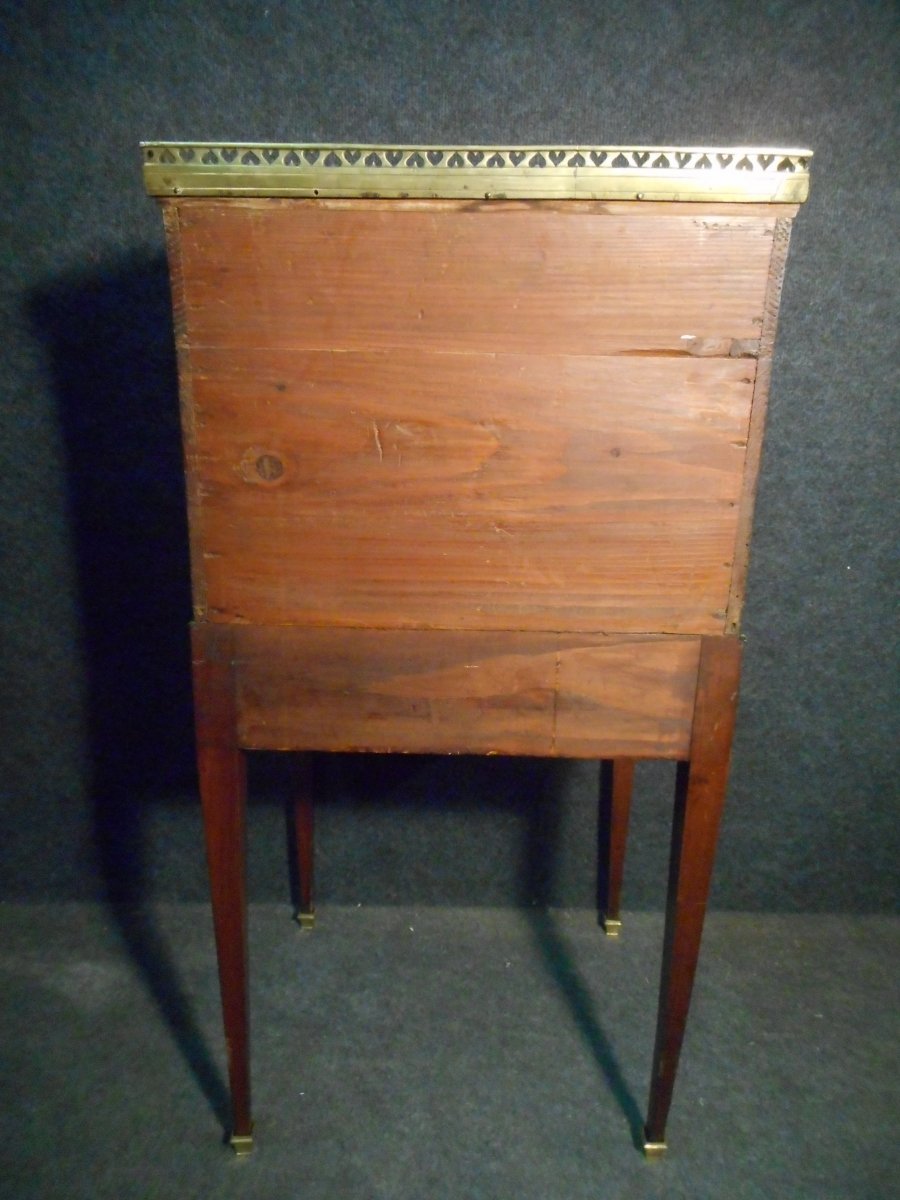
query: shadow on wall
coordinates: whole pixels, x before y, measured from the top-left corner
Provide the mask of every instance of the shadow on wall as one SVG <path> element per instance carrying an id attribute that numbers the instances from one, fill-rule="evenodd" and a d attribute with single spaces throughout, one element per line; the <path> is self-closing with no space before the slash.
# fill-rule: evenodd
<path id="1" fill-rule="evenodd" d="M 95 851 L 102 888 L 122 940 L 214 1112 L 225 1123 L 228 1105 L 226 1088 L 201 1036 L 168 949 L 144 903 L 150 893 L 146 855 L 145 806 L 159 794 L 195 794 L 188 621 L 191 613 L 187 532 L 173 334 L 166 264 L 163 255 L 127 259 L 101 270 L 62 279 L 32 297 L 29 315 L 52 370 L 67 456 L 69 515 L 77 561 L 83 660 L 86 668 Z"/>
<path id="2" fill-rule="evenodd" d="M 143 256 L 56 282 L 32 298 L 31 318 L 52 369 L 67 457 L 69 517 L 77 563 L 83 660 L 86 668 L 95 837 L 98 864 L 107 898 L 118 901 L 140 901 L 145 891 L 140 813 L 149 793 L 194 789 L 188 626 L 191 611 L 187 537 L 173 333 L 165 258 Z"/>

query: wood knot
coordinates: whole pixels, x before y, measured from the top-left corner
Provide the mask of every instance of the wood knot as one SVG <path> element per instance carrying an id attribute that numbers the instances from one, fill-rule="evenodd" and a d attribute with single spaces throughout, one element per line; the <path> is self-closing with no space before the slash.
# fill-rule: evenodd
<path id="1" fill-rule="evenodd" d="M 284 471 L 284 467 L 282 461 L 276 456 L 272 454 L 263 454 L 258 457 L 255 464 L 257 473 L 262 479 L 268 482 L 274 481 L 281 477 Z"/>
<path id="2" fill-rule="evenodd" d="M 267 486 L 274 486 L 284 481 L 286 474 L 285 462 L 280 453 L 265 447 L 254 446 L 248 448 L 240 458 L 239 473 L 245 482 Z"/>

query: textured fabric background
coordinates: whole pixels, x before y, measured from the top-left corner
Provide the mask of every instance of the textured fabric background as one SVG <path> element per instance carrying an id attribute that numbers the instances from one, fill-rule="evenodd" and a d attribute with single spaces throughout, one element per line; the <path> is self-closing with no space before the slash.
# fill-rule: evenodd
<path id="1" fill-rule="evenodd" d="M 726 908 L 885 911 L 896 902 L 896 526 L 897 9 L 893 3 L 373 3 L 2 3 L 2 372 L 3 736 L 0 894 L 6 897 L 203 899 L 205 883 L 192 761 L 186 628 L 189 592 L 171 327 L 159 213 L 141 189 L 139 138 L 810 145 L 816 151 L 811 198 L 798 217 L 789 265 L 753 549 L 742 706 L 713 903 Z M 334 760 L 324 765 L 319 888 L 323 901 L 592 904 L 596 770 L 587 765 L 461 760 Z M 642 766 L 626 883 L 625 907 L 658 907 L 662 896 L 671 771 Z M 251 895 L 260 900 L 286 896 L 280 763 L 263 759 L 253 765 Z"/>

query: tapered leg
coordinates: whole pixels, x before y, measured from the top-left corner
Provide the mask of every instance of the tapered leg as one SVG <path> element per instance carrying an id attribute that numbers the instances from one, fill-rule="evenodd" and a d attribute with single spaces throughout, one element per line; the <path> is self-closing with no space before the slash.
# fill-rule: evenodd
<path id="1" fill-rule="evenodd" d="M 315 923 L 314 880 L 314 764 L 312 755 L 304 753 L 295 756 L 296 761 L 294 783 L 295 790 L 293 822 L 295 842 L 298 886 L 298 907 L 295 916 L 301 928 L 312 928 Z"/>
<path id="2" fill-rule="evenodd" d="M 735 637 L 706 637 L 702 639 L 689 762 L 679 764 L 673 825 L 666 924 L 664 940 L 656 1039 L 644 1147 L 648 1156 L 665 1152 L 665 1130 L 695 975 L 720 819 L 725 795 L 738 692 L 742 643 Z"/>
<path id="3" fill-rule="evenodd" d="M 245 860 L 246 757 L 237 744 L 232 643 L 229 627 L 199 622 L 192 627 L 193 667 L 198 768 L 208 863 L 232 1106 L 231 1143 L 237 1154 L 248 1154 L 253 1147 L 249 1066 L 249 1026 Z"/>
<path id="4" fill-rule="evenodd" d="M 607 936 L 618 937 L 621 928 L 620 901 L 634 774 L 634 760 L 629 758 L 612 759 L 601 762 L 598 837 L 598 906 L 601 924 Z"/>

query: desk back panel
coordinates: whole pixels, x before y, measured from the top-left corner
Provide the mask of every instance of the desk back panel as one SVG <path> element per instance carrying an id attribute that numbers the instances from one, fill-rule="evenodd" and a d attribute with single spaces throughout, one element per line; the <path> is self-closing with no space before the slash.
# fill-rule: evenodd
<path id="1" fill-rule="evenodd" d="M 754 402 L 758 360 L 772 315 L 773 264 L 783 256 L 785 205 L 231 199 L 165 201 L 182 377 L 197 616 L 221 622 L 405 629 L 707 634 L 724 633 L 735 580 L 742 579 L 752 497 Z"/>

